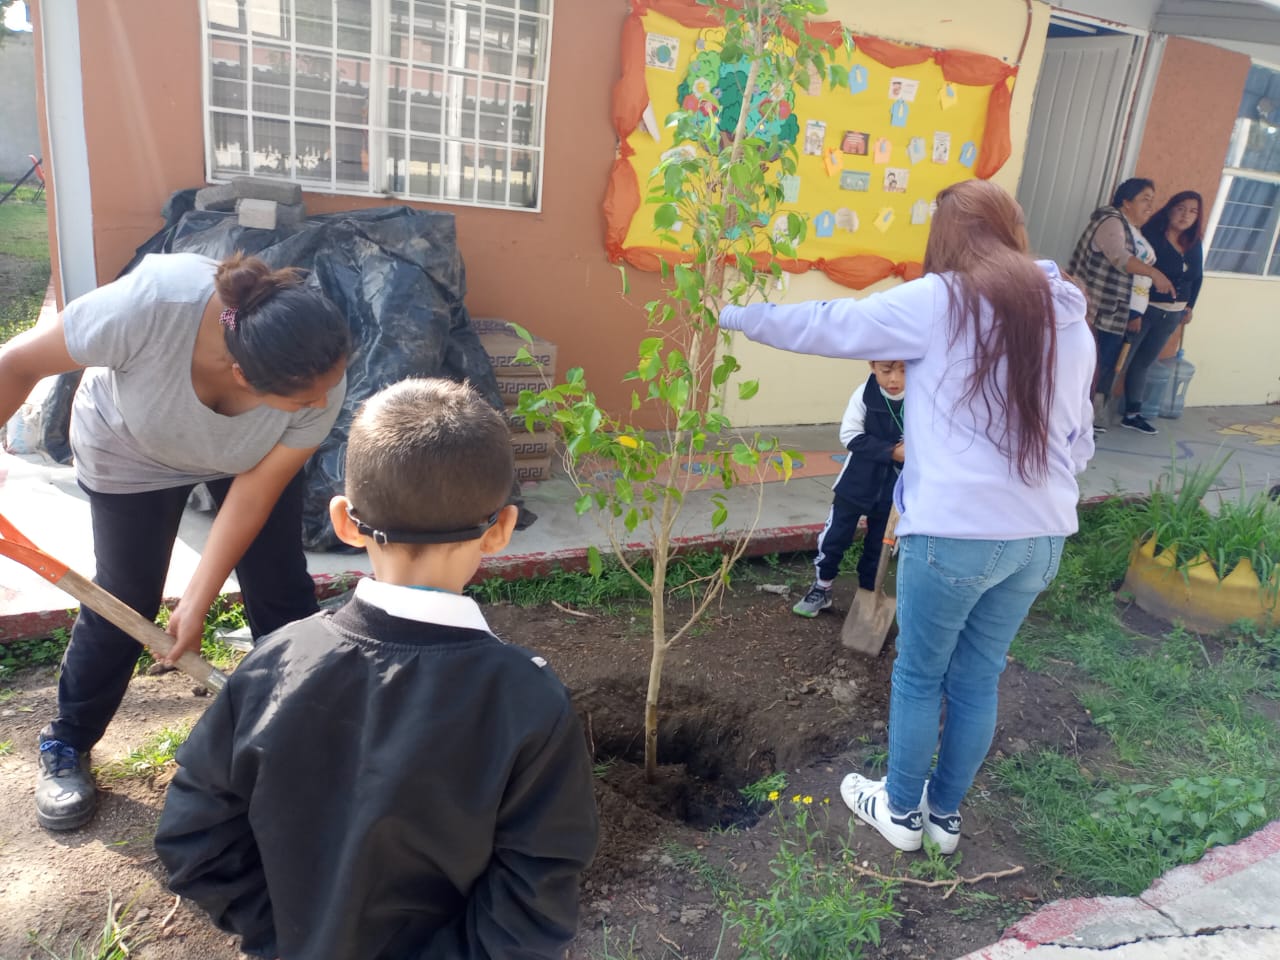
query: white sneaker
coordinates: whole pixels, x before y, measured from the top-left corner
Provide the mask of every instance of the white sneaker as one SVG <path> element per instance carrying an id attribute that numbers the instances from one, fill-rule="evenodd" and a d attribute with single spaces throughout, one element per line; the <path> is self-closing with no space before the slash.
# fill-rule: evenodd
<path id="1" fill-rule="evenodd" d="M 951 854 L 958 848 L 961 831 L 961 817 L 959 813 L 948 815 L 940 815 L 933 812 L 928 804 L 928 782 L 926 779 L 920 804 L 923 823 L 923 832 L 937 844 L 942 854 Z"/>
<path id="2" fill-rule="evenodd" d="M 895 815 L 891 811 L 884 780 L 872 781 L 858 774 L 850 774 L 843 779 L 840 789 L 842 798 L 847 806 L 862 820 L 875 829 L 889 842 L 898 849 L 907 852 L 918 851 L 922 847 L 923 824 L 920 810 L 913 810 L 901 816 Z"/>

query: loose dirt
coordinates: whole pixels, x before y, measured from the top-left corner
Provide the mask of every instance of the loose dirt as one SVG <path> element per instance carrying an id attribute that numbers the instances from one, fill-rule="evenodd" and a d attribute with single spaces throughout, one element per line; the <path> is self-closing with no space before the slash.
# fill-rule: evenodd
<path id="1" fill-rule="evenodd" d="M 799 562 L 735 584 L 732 593 L 669 658 L 663 685 L 659 784 L 645 784 L 641 767 L 643 698 L 649 659 L 648 607 L 626 606 L 576 616 L 553 607 L 488 606 L 485 612 L 494 631 L 545 656 L 572 691 L 596 760 L 602 836 L 599 854 L 583 881 L 581 927 L 569 957 L 581 960 L 609 955 L 644 957 L 736 957 L 735 933 L 724 931 L 713 876 L 732 876 L 747 892 L 767 889 L 776 842 L 777 812 L 745 802 L 738 789 L 780 769 L 788 774 L 784 808 L 792 795 L 812 796 L 816 819 L 835 843 L 846 838 L 858 861 L 885 874 L 904 875 L 914 859 L 898 855 L 868 827 L 854 826 L 838 795 L 839 780 L 854 769 L 877 775 L 885 753 L 892 644 L 875 660 L 860 659 L 839 646 L 840 625 L 853 583 L 838 583 L 835 609 L 809 622 L 789 613 L 795 599 L 757 590 L 761 578 L 803 589 L 810 570 Z M 169 775 L 104 782 L 100 813 L 87 829 L 60 836 L 37 828 L 31 807 L 36 735 L 56 703 L 56 675 L 46 667 L 0 682 L 0 742 L 13 741 L 0 763 L 0 958 L 45 957 L 30 937 L 40 938 L 61 956 L 73 938 L 92 938 L 106 915 L 108 894 L 129 907 L 138 931 L 149 939 L 131 955 L 141 958 L 238 958 L 236 944 L 185 903 L 164 923 L 174 904 L 150 845 Z M 884 943 L 870 956 L 954 958 L 995 939 L 1009 922 L 1067 890 L 1023 848 L 1009 812 L 980 778 L 966 808 L 960 875 L 969 876 L 1021 865 L 1023 874 L 955 892 L 902 886 L 895 902 L 902 919 L 883 927 Z M 994 752 L 1010 754 L 1050 745 L 1088 760 L 1106 746 L 1066 683 L 1012 664 L 1005 675 Z M 190 682 L 172 675 L 137 678 L 94 758 L 96 764 L 122 755 L 162 727 L 198 718 L 207 701 L 193 696 Z M 693 860 L 711 865 L 713 871 L 690 869 Z"/>

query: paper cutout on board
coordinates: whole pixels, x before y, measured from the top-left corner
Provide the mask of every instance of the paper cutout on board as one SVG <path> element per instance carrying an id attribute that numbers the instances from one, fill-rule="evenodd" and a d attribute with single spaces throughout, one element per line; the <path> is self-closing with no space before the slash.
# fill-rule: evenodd
<path id="1" fill-rule="evenodd" d="M 815 235 L 820 238 L 829 238 L 833 235 L 835 226 L 835 216 L 829 211 L 824 210 L 815 217 L 813 223 Z"/>
<path id="2" fill-rule="evenodd" d="M 894 221 L 894 214 L 891 208 L 885 207 L 880 210 L 873 224 L 879 232 L 884 233 L 888 231 Z"/>
<path id="3" fill-rule="evenodd" d="M 914 225 L 925 225 L 928 221 L 930 212 L 929 208 L 930 204 L 923 200 L 918 200 L 911 206 L 911 223 Z"/>
<path id="4" fill-rule="evenodd" d="M 651 33 L 646 35 L 646 55 L 645 59 L 646 67 L 656 68 L 674 72 L 678 58 L 680 42 L 678 38 L 661 34 Z"/>
<path id="5" fill-rule="evenodd" d="M 787 203 L 795 203 L 799 201 L 801 182 L 801 178 L 796 175 L 785 175 L 781 177 L 781 183 L 783 191 L 783 201 Z"/>
<path id="6" fill-rule="evenodd" d="M 657 122 L 654 108 L 651 101 L 646 106 L 641 116 L 640 125 L 656 142 L 661 143 L 662 131 Z"/>
<path id="7" fill-rule="evenodd" d="M 846 130 L 843 136 L 840 149 L 842 153 L 857 156 L 868 156 L 870 135 L 865 132 Z"/>
<path id="8" fill-rule="evenodd" d="M 842 229 L 848 232 L 857 232 L 859 225 L 859 221 L 856 213 L 848 208 L 841 208 L 836 211 L 835 220 L 837 228 Z"/>
<path id="9" fill-rule="evenodd" d="M 858 94 L 864 92 L 868 86 L 868 72 L 865 66 L 860 64 L 855 64 L 849 69 L 848 84 L 850 94 Z"/>
<path id="10" fill-rule="evenodd" d="M 926 157 L 927 153 L 924 139 L 921 137 L 912 137 L 909 142 L 907 148 L 907 155 L 908 159 L 912 164 L 916 164 L 920 162 Z"/>
<path id="11" fill-rule="evenodd" d="M 822 96 L 824 84 L 824 77 L 815 67 L 809 66 L 806 81 L 806 82 L 799 85 L 805 88 L 808 96 L 815 97 Z"/>
<path id="12" fill-rule="evenodd" d="M 958 97 L 954 87 L 951 83 L 946 83 L 940 88 L 938 98 L 940 107 L 944 111 L 951 110 L 958 102 Z"/>
<path id="13" fill-rule="evenodd" d="M 696 155 L 695 148 L 689 144 L 682 144 L 663 152 L 660 156 L 660 160 L 665 163 L 676 161 L 685 161 L 695 159 Z"/>
<path id="14" fill-rule="evenodd" d="M 918 91 L 919 81 L 900 77 L 894 77 L 890 79 L 889 90 L 889 99 L 894 100 L 904 100 L 908 102 L 914 102 Z"/>
<path id="15" fill-rule="evenodd" d="M 905 127 L 908 121 L 909 109 L 907 102 L 903 100 L 897 100 L 892 104 L 890 115 L 890 122 L 893 127 Z"/>
<path id="16" fill-rule="evenodd" d="M 883 188 L 885 192 L 894 193 L 905 193 L 908 188 L 910 173 L 909 169 L 889 167 L 885 171 L 883 181 Z"/>
<path id="17" fill-rule="evenodd" d="M 891 141 L 886 138 L 882 137 L 876 140 L 873 158 L 873 162 L 877 164 L 886 164 L 890 161 L 892 149 Z"/>
<path id="18" fill-rule="evenodd" d="M 833 148 L 826 151 L 823 158 L 824 167 L 829 177 L 834 177 L 839 173 L 843 165 L 841 154 Z"/>
<path id="19" fill-rule="evenodd" d="M 976 160 L 977 152 L 976 145 L 971 141 L 967 141 L 962 147 L 958 159 L 960 164 L 966 167 L 972 167 Z"/>
<path id="20" fill-rule="evenodd" d="M 863 171 L 843 171 L 840 175 L 840 189 L 858 192 L 869 192 L 870 173 Z"/>
<path id="21" fill-rule="evenodd" d="M 803 154 L 813 156 L 821 156 L 823 152 L 826 128 L 825 122 L 817 120 L 806 121 Z"/>
<path id="22" fill-rule="evenodd" d="M 932 162 L 938 164 L 945 164 L 949 162 L 951 145 L 951 135 L 947 132 L 935 132 L 933 139 Z"/>
<path id="23" fill-rule="evenodd" d="M 775 219 L 772 232 L 774 241 L 780 243 L 788 242 L 789 239 L 788 234 L 789 225 L 788 220 L 788 214 L 782 213 Z"/>

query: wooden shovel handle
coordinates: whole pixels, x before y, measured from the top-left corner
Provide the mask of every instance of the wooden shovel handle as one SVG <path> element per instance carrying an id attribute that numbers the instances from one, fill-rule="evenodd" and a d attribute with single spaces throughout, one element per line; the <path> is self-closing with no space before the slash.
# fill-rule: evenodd
<path id="1" fill-rule="evenodd" d="M 131 637 L 146 646 L 157 660 L 167 656 L 175 643 L 170 636 L 103 588 L 70 569 L 37 547 L 0 514 L 0 553 L 32 570 L 102 616 Z M 197 653 L 188 650 L 175 663 L 179 669 L 214 693 L 219 692 L 226 683 L 226 676 L 201 658 Z"/>
<path id="2" fill-rule="evenodd" d="M 883 537 L 883 546 L 877 567 L 874 590 L 877 604 L 882 596 L 882 588 L 888 565 L 888 556 L 896 542 L 896 528 L 900 517 L 895 504 L 891 509 L 886 525 Z"/>

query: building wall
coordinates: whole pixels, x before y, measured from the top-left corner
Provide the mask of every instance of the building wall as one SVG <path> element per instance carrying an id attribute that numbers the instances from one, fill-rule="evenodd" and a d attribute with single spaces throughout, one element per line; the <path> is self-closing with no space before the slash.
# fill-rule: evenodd
<path id="1" fill-rule="evenodd" d="M 827 17 L 840 19 L 854 31 L 933 46 L 967 50 L 1015 61 L 1026 31 L 1027 43 L 1012 98 L 1011 117 L 1012 155 L 993 180 L 1014 194 L 1023 163 L 1034 92 L 1044 49 L 1051 7 L 1039 0 L 902 0 L 894 3 L 873 4 L 860 0 L 830 0 Z M 743 367 L 742 377 L 760 381 L 759 395 L 746 403 L 731 400 L 728 413 L 734 423 L 748 425 L 837 422 L 853 389 L 867 377 L 867 367 L 863 363 L 804 356 L 771 349 L 735 336 L 731 349 Z M 786 289 L 776 291 L 771 299 L 782 302 L 865 295 L 894 286 L 898 281 L 885 281 L 857 294 L 828 280 L 816 270 L 786 278 Z M 1033 20 L 1027 32 L 1028 10 Z"/>
<path id="2" fill-rule="evenodd" d="M 1212 208 L 1221 180 L 1223 166 L 1250 64 L 1246 55 L 1184 38 L 1173 37 L 1168 40 L 1156 83 L 1137 165 L 1138 172 L 1157 181 L 1157 204 L 1179 190 L 1192 189 L 1202 193 L 1207 211 Z M 1280 280 L 1219 275 L 1207 278 L 1191 324 L 1171 339 L 1163 354 L 1170 357 L 1181 346 L 1197 369 L 1187 396 L 1188 405 L 1253 404 L 1280 400 L 1280 385 L 1273 357 L 1280 344 L 1273 320 L 1275 299 L 1280 293 Z"/>
<path id="3" fill-rule="evenodd" d="M 42 156 L 36 106 L 36 77 L 34 44 L 31 32 L 8 32 L 0 43 L 0 122 L 0 179 L 14 181 L 32 167 L 28 155 Z"/>

